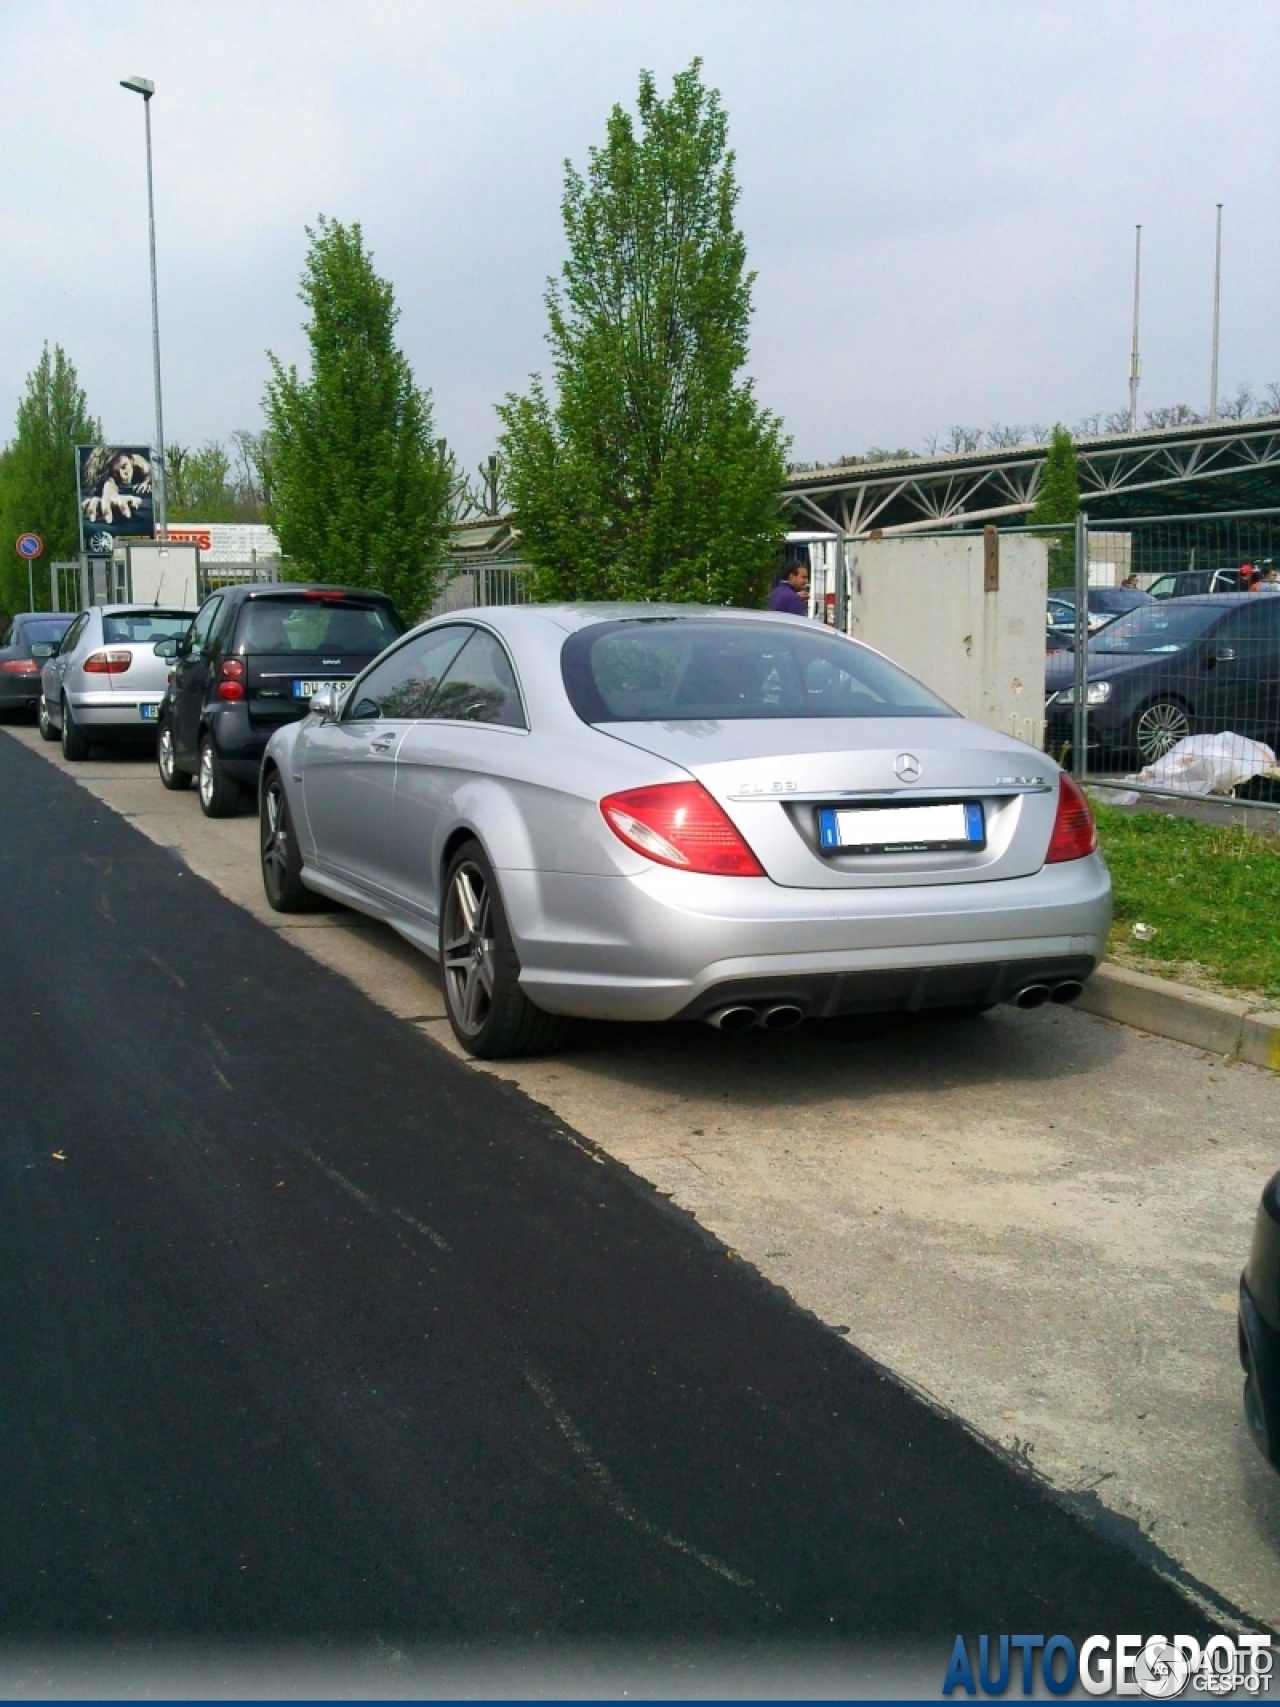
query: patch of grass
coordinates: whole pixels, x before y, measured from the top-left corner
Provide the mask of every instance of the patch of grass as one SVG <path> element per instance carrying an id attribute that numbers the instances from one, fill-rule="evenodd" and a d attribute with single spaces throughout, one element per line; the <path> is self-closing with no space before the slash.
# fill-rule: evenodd
<path id="1" fill-rule="evenodd" d="M 1272 998 L 1280 996 L 1280 837 L 1263 836 L 1241 828 L 1218 827 L 1151 812 L 1133 814 L 1099 804 L 1095 808 L 1101 845 L 1113 879 L 1116 914 L 1110 945 L 1127 963 L 1156 975 L 1181 976 L 1189 969 L 1198 982 L 1210 981 L 1228 989 Z M 1132 926 L 1140 921 L 1155 928 L 1155 939 L 1144 944 L 1133 939 Z"/>

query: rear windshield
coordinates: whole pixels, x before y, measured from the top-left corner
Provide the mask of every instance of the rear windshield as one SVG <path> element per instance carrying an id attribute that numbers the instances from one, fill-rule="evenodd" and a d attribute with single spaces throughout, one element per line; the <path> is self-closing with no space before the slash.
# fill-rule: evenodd
<path id="1" fill-rule="evenodd" d="M 1222 610 L 1211 605 L 1186 603 L 1175 599 L 1145 605 L 1109 623 L 1088 646 L 1090 654 L 1148 655 L 1175 654 L 1184 650 L 1222 616 Z"/>
<path id="2" fill-rule="evenodd" d="M 564 644 L 561 671 L 575 712 L 586 722 L 718 720 L 956 715 L 949 707 L 903 671 L 865 647 L 801 620 L 771 623 L 709 618 L 654 618 L 602 624 L 579 631 Z"/>
<path id="3" fill-rule="evenodd" d="M 145 644 L 184 635 L 191 626 L 192 612 L 147 610 L 149 611 L 103 615 L 103 636 L 105 644 L 126 643 Z"/>
<path id="4" fill-rule="evenodd" d="M 18 634 L 14 636 L 15 640 L 20 636 L 28 645 L 37 644 L 57 644 L 70 626 L 75 617 L 69 614 L 65 616 L 29 620 L 22 623 Z"/>
<path id="5" fill-rule="evenodd" d="M 386 606 L 314 599 L 259 598 L 247 601 L 241 612 L 238 643 L 245 652 L 273 654 L 332 652 L 342 654 L 376 655 L 401 634 L 402 630 Z"/>

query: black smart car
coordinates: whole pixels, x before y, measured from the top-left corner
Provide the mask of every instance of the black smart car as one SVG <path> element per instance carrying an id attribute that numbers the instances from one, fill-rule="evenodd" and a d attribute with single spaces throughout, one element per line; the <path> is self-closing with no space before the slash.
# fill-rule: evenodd
<path id="1" fill-rule="evenodd" d="M 41 673 L 44 661 L 57 652 L 62 638 L 75 619 L 75 613 L 19 613 L 13 617 L 0 639 L 0 715 L 11 712 L 34 713 L 39 701 L 41 689 Z"/>
<path id="2" fill-rule="evenodd" d="M 1240 1281 L 1237 1329 L 1239 1358 L 1245 1373 L 1244 1406 L 1250 1432 L 1262 1452 L 1272 1465 L 1280 1469 L 1280 1173 L 1265 1186 L 1256 1216 L 1250 1255 Z"/>
<path id="3" fill-rule="evenodd" d="M 186 789 L 198 777 L 200 806 L 208 817 L 224 817 L 238 810 L 243 785 L 255 785 L 266 744 L 276 727 L 306 714 L 312 694 L 323 685 L 343 686 L 405 630 L 393 602 L 381 593 L 325 585 L 269 584 L 223 588 L 209 595 L 185 636 L 156 646 L 157 655 L 171 658 L 174 666 L 159 714 L 157 755 L 160 778 L 166 789 Z"/>
<path id="4" fill-rule="evenodd" d="M 1280 735 L 1280 594 L 1255 593 L 1192 597 L 1152 601 L 1106 625 L 1088 644 L 1088 686 L 1090 761 L 1135 759 L 1142 765 L 1150 764 L 1191 734 L 1228 732 L 1275 746 Z M 1046 657 L 1046 744 L 1053 752 L 1072 739 L 1074 654 L 1060 651 Z"/>

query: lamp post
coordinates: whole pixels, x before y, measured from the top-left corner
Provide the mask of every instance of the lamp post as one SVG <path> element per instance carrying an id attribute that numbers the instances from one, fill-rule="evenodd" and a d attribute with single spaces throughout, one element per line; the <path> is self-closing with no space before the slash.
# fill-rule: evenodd
<path id="1" fill-rule="evenodd" d="M 1135 248 L 1132 343 L 1129 383 L 1129 432 L 1137 431 L 1137 406 L 1140 371 L 1139 336 L 1141 238 L 1142 226 L 1138 224 L 1135 231 Z"/>
<path id="2" fill-rule="evenodd" d="M 1210 393 L 1208 418 L 1211 423 L 1218 421 L 1219 345 L 1221 256 L 1222 240 L 1222 203 L 1217 206 L 1214 283 Z"/>
<path id="3" fill-rule="evenodd" d="M 156 443 L 154 456 L 153 481 L 157 533 L 160 541 L 167 541 L 167 471 L 163 425 L 158 309 L 150 102 L 155 90 L 154 82 L 140 76 L 120 80 L 122 87 L 143 97 L 145 120 L 149 229 Z"/>

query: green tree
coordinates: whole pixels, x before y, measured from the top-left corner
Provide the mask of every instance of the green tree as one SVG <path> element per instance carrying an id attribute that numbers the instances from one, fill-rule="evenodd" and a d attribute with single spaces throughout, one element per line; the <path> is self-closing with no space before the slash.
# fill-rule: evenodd
<path id="1" fill-rule="evenodd" d="M 233 522 L 240 519 L 240 506 L 231 479 L 231 459 L 220 441 L 212 440 L 197 449 L 185 448 L 176 444 L 167 447 L 168 500 L 169 519 L 176 521 Z"/>
<path id="2" fill-rule="evenodd" d="M 662 599 L 755 604 L 768 592 L 785 526 L 779 507 L 787 445 L 779 420 L 761 407 L 744 376 L 754 274 L 745 271 L 745 242 L 734 221 L 739 194 L 720 96 L 704 87 L 696 59 L 663 102 L 649 72 L 640 77 L 637 124 L 619 105 L 609 117 L 605 146 L 591 149 L 585 178 L 567 161 L 562 211 L 569 255 L 546 293 L 556 401 L 535 375 L 527 397 L 509 396 L 499 409 L 505 486 L 538 597 Z"/>
<path id="3" fill-rule="evenodd" d="M 416 619 L 430 602 L 442 571 L 450 478 L 436 445 L 429 394 L 417 388 L 409 364 L 393 338 L 398 314 L 391 285 L 375 273 L 358 224 L 346 225 L 322 217 L 313 231 L 299 295 L 311 313 L 304 326 L 310 345 L 312 370 L 307 380 L 269 354 L 272 370 L 265 397 L 271 460 L 271 493 L 266 515 L 278 534 L 289 574 L 381 589 L 393 596 L 406 617 Z"/>
<path id="4" fill-rule="evenodd" d="M 1080 508 L 1077 456 L 1074 442 L 1069 431 L 1059 423 L 1053 430 L 1034 505 L 1028 519 L 1032 527 L 1050 524 L 1073 524 Z M 1075 584 L 1075 533 L 1068 527 L 1047 535 L 1049 542 L 1049 585 L 1068 586 Z"/>
<path id="5" fill-rule="evenodd" d="M 46 546 L 40 569 L 52 559 L 67 559 L 80 552 L 79 525 L 74 446 L 101 439 L 101 426 L 90 413 L 74 367 L 60 346 L 45 345 L 35 369 L 27 377 L 25 392 L 18 405 L 15 435 L 0 459 L 0 603 L 10 612 L 27 607 L 29 596 L 28 567 L 18 559 L 14 548 L 17 535 L 28 530 L 40 533 Z M 41 601 L 37 574 L 37 604 L 47 604 L 47 575 L 43 576 L 46 596 Z"/>

